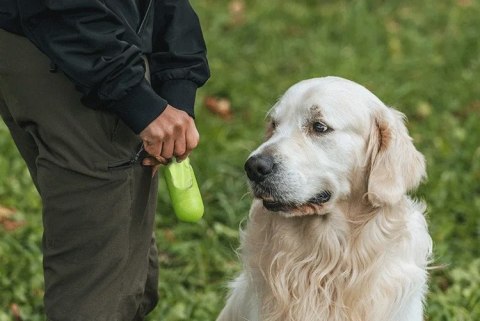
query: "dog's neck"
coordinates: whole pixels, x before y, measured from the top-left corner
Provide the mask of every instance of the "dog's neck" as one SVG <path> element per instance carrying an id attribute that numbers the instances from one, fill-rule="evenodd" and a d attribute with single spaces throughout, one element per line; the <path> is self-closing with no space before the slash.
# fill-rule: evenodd
<path id="1" fill-rule="evenodd" d="M 382 264 L 389 247 L 401 237 L 405 221 L 390 213 L 388 208 L 375 209 L 362 201 L 363 197 L 359 195 L 349 201 L 357 204 L 342 203 L 334 207 L 334 212 L 321 216 L 309 216 L 294 218 L 288 218 L 273 214 L 264 209 L 261 202 L 254 202 L 248 227 L 246 233 L 252 234 L 244 238 L 244 258 L 248 260 L 247 265 L 251 273 L 257 273 L 256 280 L 262 280 L 266 283 L 262 288 L 269 290 L 262 294 L 264 311 L 268 316 L 264 320 L 292 320 L 286 315 L 300 315 L 313 306 L 318 307 L 315 313 L 328 315 L 339 314 L 331 320 L 342 319 L 341 314 L 345 313 L 345 309 L 349 309 L 349 315 L 356 315 L 360 321 L 368 317 L 369 299 L 368 286 L 376 276 L 373 269 Z M 364 293 L 366 300 L 358 300 L 358 293 Z M 304 312 L 295 312 L 290 309 L 300 309 Z"/>

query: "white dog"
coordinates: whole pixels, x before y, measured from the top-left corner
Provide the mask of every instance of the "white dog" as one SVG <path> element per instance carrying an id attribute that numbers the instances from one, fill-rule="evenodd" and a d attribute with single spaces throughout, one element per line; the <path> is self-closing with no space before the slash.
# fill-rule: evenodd
<path id="1" fill-rule="evenodd" d="M 245 165 L 255 199 L 252 206 L 247 226 L 241 237 L 241 257 L 244 269 L 240 276 L 231 284 L 231 292 L 226 305 L 217 321 L 423 321 L 423 306 L 427 285 L 427 265 L 431 254 L 432 244 L 424 217 L 425 205 L 408 198 L 406 192 L 417 187 L 426 174 L 424 158 L 415 148 L 404 124 L 404 115 L 386 106 L 367 89 L 353 82 L 337 77 L 327 77 L 302 81 L 291 87 L 269 113 L 270 123 L 266 141 L 251 154 Z"/>

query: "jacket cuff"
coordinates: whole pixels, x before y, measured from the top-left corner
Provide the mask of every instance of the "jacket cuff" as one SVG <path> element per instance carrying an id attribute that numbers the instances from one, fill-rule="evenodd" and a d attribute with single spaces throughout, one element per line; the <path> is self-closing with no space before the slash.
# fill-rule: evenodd
<path id="1" fill-rule="evenodd" d="M 195 97 L 197 88 L 197 84 L 191 81 L 178 79 L 179 80 L 170 80 L 164 81 L 158 84 L 154 88 L 158 95 L 164 98 L 171 106 L 184 111 L 193 118 L 195 118 L 194 109 Z"/>
<path id="2" fill-rule="evenodd" d="M 167 101 L 155 93 L 146 79 L 142 79 L 139 85 L 134 87 L 122 98 L 114 103 L 109 109 L 116 113 L 137 135 L 164 111 L 167 105 Z"/>

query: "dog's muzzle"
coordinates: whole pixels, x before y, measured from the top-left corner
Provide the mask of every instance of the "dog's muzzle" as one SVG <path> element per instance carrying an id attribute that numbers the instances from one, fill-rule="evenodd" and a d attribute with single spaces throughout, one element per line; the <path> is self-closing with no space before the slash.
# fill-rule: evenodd
<path id="1" fill-rule="evenodd" d="M 305 202 L 300 203 L 296 202 L 292 202 L 284 199 L 278 194 L 278 190 L 271 185 L 271 179 L 275 177 L 275 171 L 279 168 L 274 161 L 274 157 L 268 154 L 258 154 L 250 157 L 246 162 L 244 167 L 247 175 L 251 182 L 254 195 L 263 202 L 263 206 L 268 210 L 274 212 L 296 212 L 310 214 L 314 214 L 321 208 L 323 204 L 328 202 L 332 196 L 332 192 L 327 190 L 322 191 L 309 199 Z"/>
<path id="2" fill-rule="evenodd" d="M 262 201 L 265 208 L 271 211 L 276 212 L 282 211 L 283 212 L 288 212 L 302 209 L 303 208 L 308 208 L 308 207 L 312 208 L 315 206 L 320 206 L 325 203 L 329 201 L 332 195 L 330 191 L 323 191 L 310 199 L 306 202 L 301 204 L 290 203 L 286 203 L 278 201 L 267 199 L 263 199 Z"/>

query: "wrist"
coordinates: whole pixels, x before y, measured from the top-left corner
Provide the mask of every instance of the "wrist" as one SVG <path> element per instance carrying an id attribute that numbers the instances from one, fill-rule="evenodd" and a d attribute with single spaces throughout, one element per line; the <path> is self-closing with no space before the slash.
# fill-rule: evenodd
<path id="1" fill-rule="evenodd" d="M 195 97 L 197 88 L 197 84 L 189 80 L 179 79 L 175 80 L 169 80 L 161 82 L 153 82 L 153 89 L 157 92 L 159 96 L 163 97 L 168 103 L 177 109 L 185 111 L 190 117 L 195 118 L 194 109 Z"/>
<path id="2" fill-rule="evenodd" d="M 167 101 L 156 94 L 146 80 L 142 79 L 140 83 L 129 91 L 126 96 L 114 103 L 109 109 L 115 112 L 137 135 L 141 132 L 164 111 L 167 106 Z"/>

